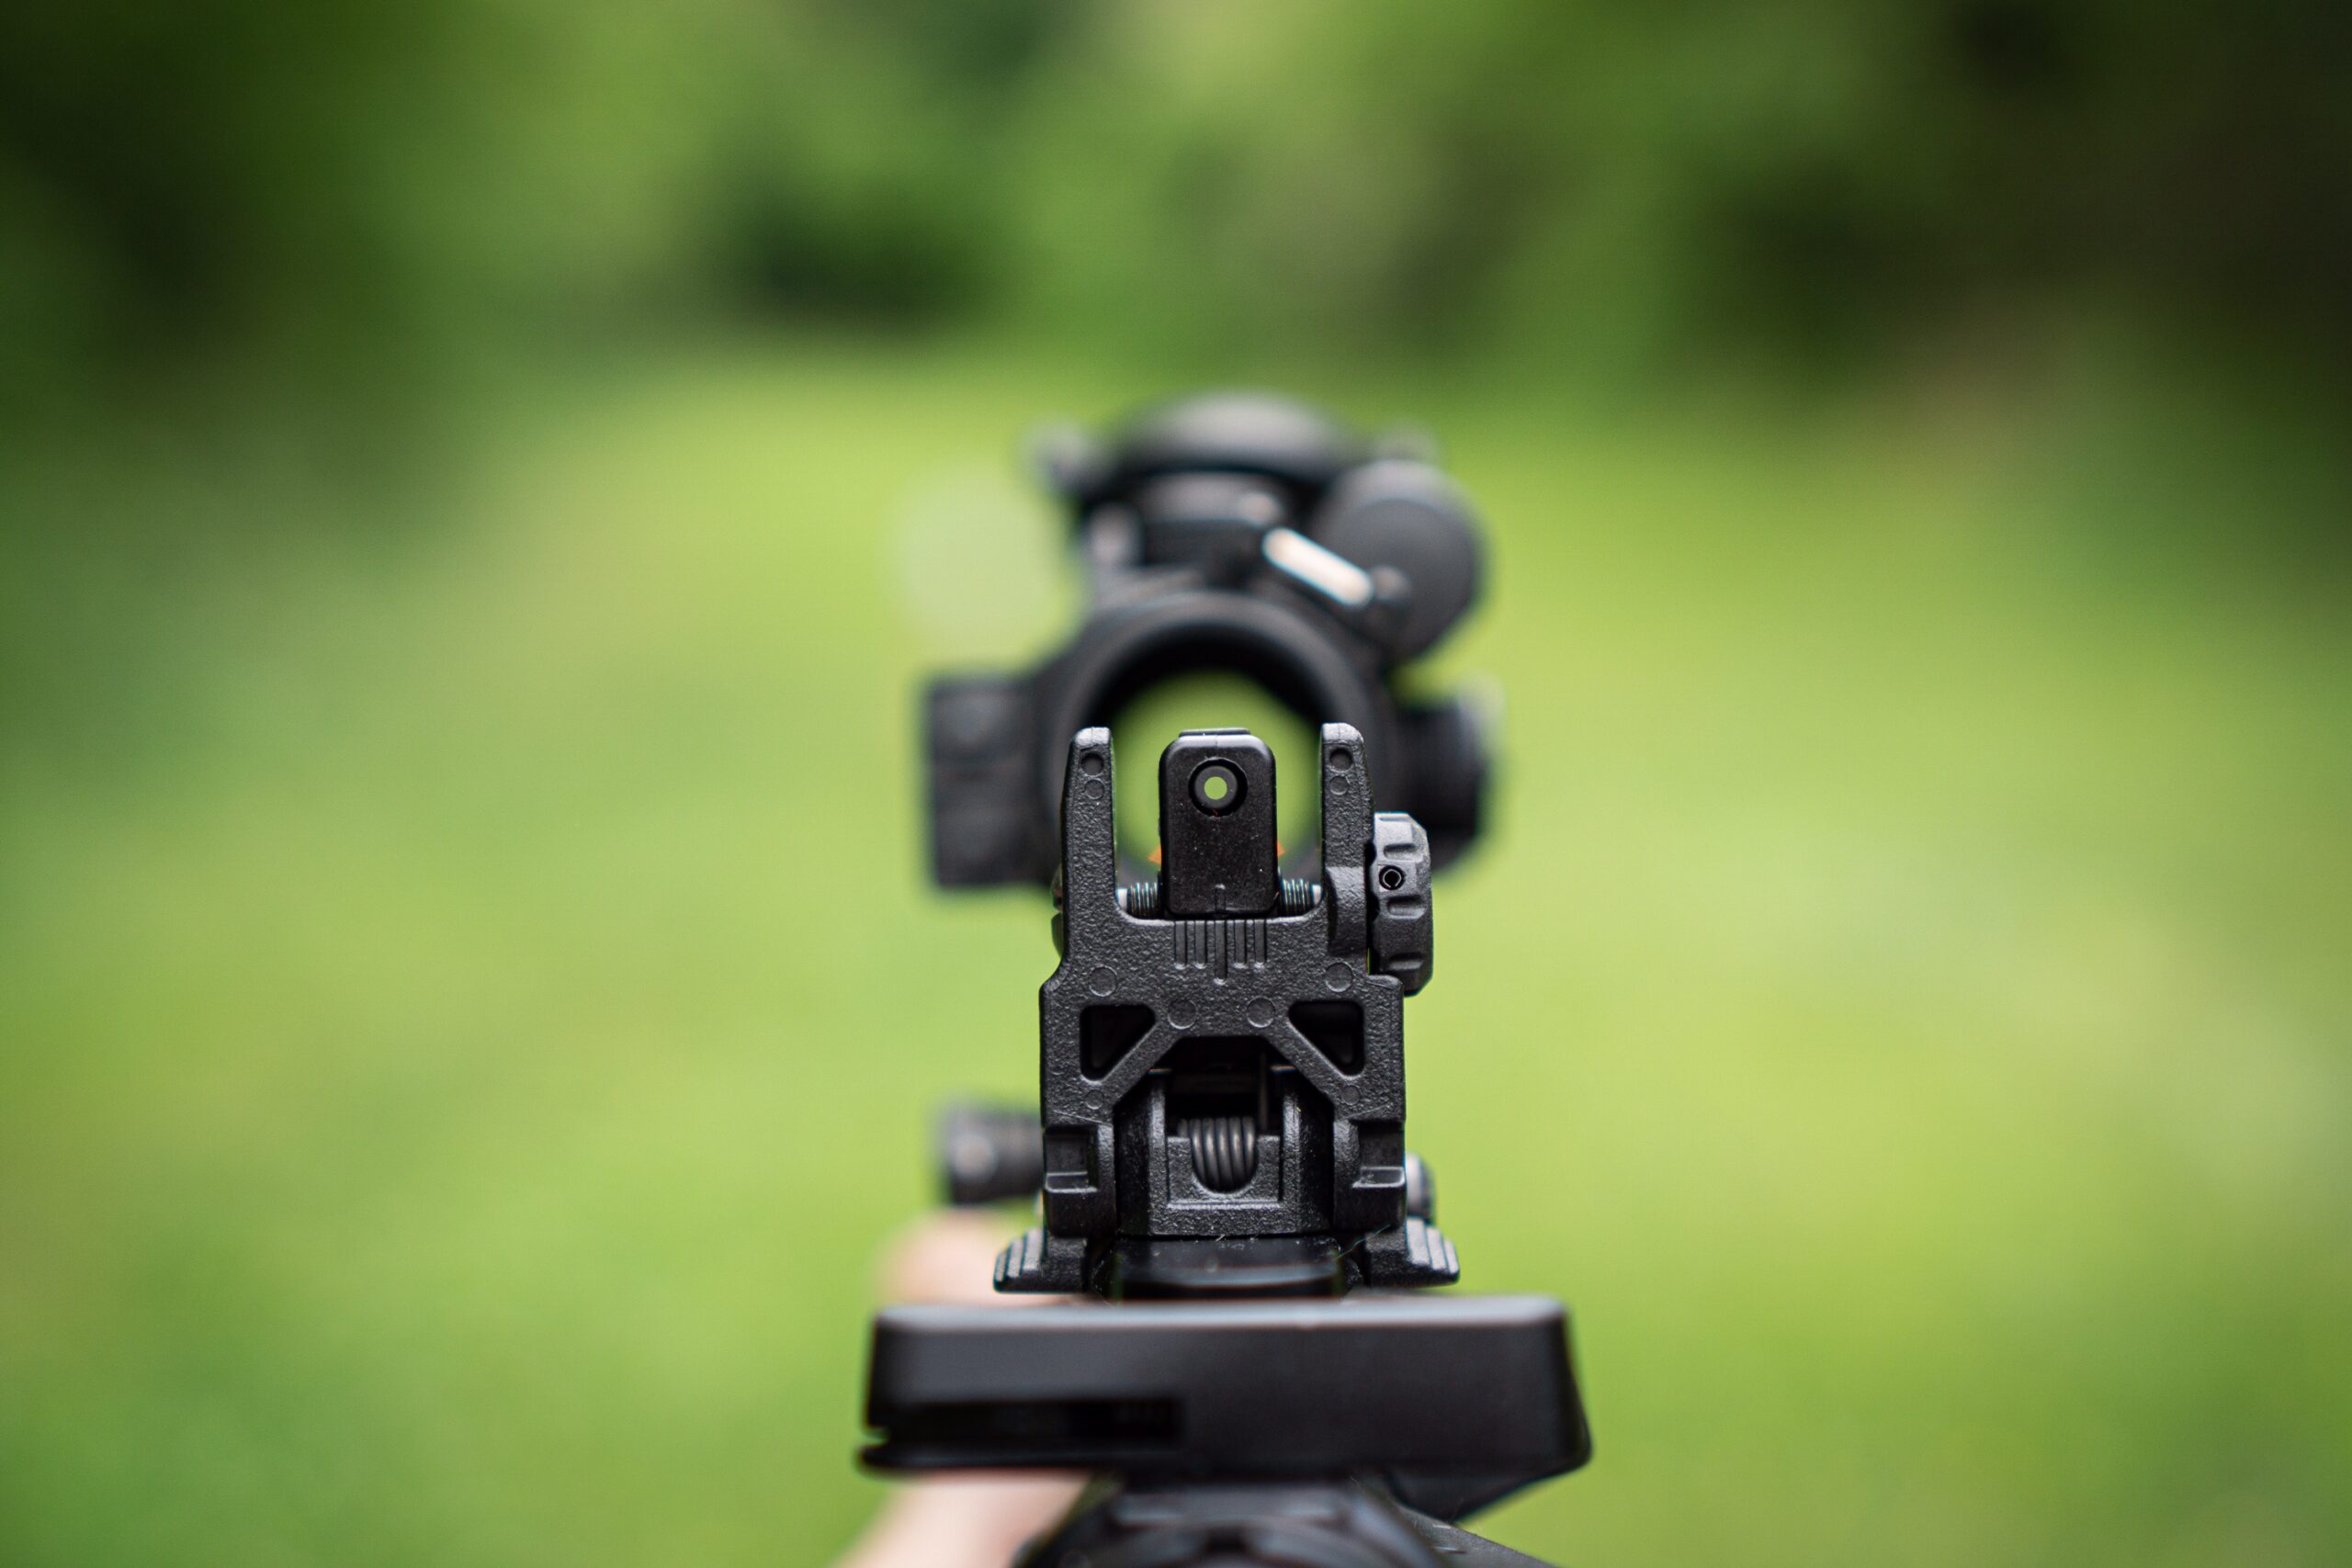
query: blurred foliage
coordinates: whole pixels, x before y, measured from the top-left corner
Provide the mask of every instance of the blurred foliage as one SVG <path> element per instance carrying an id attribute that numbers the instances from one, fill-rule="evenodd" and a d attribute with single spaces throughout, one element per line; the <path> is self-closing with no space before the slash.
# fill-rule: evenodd
<path id="1" fill-rule="evenodd" d="M 2352 117 L 2346 12 L 2324 0 L 2133 6 L 2120 0 L 1948 0 L 1896 7 L 1844 0 L 1623 7 L 1498 0 L 1432 6 L 1315 0 L 684 0 L 657 8 L 514 0 L 195 0 L 12 6 L 0 26 L 0 373 L 20 396 L 195 352 L 257 353 L 365 383 L 492 333 L 582 339 L 709 313 L 892 322 L 1005 321 L 1097 344 L 1216 353 L 1239 345 L 1519 354 L 1550 364 L 1652 365 L 1753 352 L 1845 359 L 1926 335 L 1996 336 L 2000 321 L 2088 297 L 2307 346 L 2338 363 L 2351 351 Z"/>

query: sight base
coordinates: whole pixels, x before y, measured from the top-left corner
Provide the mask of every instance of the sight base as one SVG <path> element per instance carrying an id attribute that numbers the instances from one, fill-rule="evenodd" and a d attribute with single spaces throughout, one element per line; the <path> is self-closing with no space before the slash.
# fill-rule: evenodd
<path id="1" fill-rule="evenodd" d="M 1009 1243 L 995 1264 L 995 1288 L 1008 1293 L 1068 1294 L 1087 1292 L 1111 1299 L 1211 1299 L 1342 1296 L 1358 1287 L 1415 1288 L 1453 1283 L 1459 1276 L 1459 1258 L 1442 1232 L 1419 1216 L 1408 1215 L 1402 1224 L 1363 1237 L 1290 1236 L 1119 1237 L 1105 1246 L 1090 1247 L 1083 1237 L 1059 1238 L 1035 1227 Z"/>
<path id="2" fill-rule="evenodd" d="M 1547 1298 L 1359 1295 L 1340 1299 L 890 1308 L 875 1320 L 866 1422 L 880 1437 L 863 1455 L 872 1468 L 892 1472 L 1076 1469 L 1155 1483 L 1366 1480 L 1403 1506 L 1448 1522 L 1586 1461 L 1591 1446 L 1568 1355 L 1565 1309 Z"/>

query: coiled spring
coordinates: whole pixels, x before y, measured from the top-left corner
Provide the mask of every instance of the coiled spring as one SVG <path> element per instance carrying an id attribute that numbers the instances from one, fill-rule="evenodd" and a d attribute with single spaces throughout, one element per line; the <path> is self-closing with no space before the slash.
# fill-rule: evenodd
<path id="1" fill-rule="evenodd" d="M 1118 887 L 1116 896 L 1120 907 L 1126 914 L 1138 918 L 1155 918 L 1160 913 L 1161 889 L 1159 881 L 1148 879 Z M 1284 916 L 1306 913 L 1318 907 L 1323 890 L 1320 882 L 1310 878 L 1290 877 L 1282 879 L 1281 898 L 1277 912 Z"/>
<path id="2" fill-rule="evenodd" d="M 1232 1192 L 1247 1185 L 1255 1174 L 1258 1158 L 1258 1130 L 1255 1118 L 1246 1115 L 1191 1117 L 1180 1123 L 1180 1130 L 1191 1144 L 1193 1172 L 1203 1185 L 1215 1191 Z"/>

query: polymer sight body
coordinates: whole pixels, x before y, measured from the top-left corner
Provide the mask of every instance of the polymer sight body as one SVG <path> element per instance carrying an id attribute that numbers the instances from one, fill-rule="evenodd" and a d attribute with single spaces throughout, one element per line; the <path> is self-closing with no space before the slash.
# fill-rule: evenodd
<path id="1" fill-rule="evenodd" d="M 1432 1224 L 1404 1143 L 1403 1000 L 1430 976 L 1432 926 L 1428 840 L 1409 815 L 1375 812 L 1360 734 L 1331 723 L 1319 735 L 1320 855 L 1315 877 L 1283 879 L 1275 839 L 1275 757 L 1246 730 L 1187 731 L 1161 758 L 1159 876 L 1121 886 L 1110 732 L 1086 728 L 1071 743 L 1064 793 L 1062 874 L 1056 929 L 1062 962 L 1040 991 L 1044 1224 L 1007 1247 L 997 1270 L 1000 1290 L 1112 1294 L 1341 1293 L 1355 1283 L 1403 1286 L 1452 1282 L 1459 1271 L 1453 1249 Z"/>

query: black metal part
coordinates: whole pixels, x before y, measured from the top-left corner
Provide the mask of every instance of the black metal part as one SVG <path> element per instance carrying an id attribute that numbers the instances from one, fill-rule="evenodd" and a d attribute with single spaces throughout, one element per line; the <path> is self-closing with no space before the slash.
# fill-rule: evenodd
<path id="1" fill-rule="evenodd" d="M 1049 882 L 1057 867 L 1057 822 L 1068 738 L 1082 728 L 1109 725 L 1144 690 L 1186 673 L 1223 671 L 1252 680 L 1311 724 L 1347 723 L 1371 741 L 1380 797 L 1420 818 L 1440 867 L 1465 848 L 1480 826 L 1487 767 L 1485 723 L 1462 697 L 1408 704 L 1396 692 L 1397 667 L 1433 646 L 1475 602 L 1482 569 L 1476 527 L 1466 501 L 1435 468 L 1390 455 L 1305 405 L 1251 393 L 1193 398 L 1146 414 L 1107 445 L 1073 434 L 1049 448 L 1047 476 L 1074 515 L 1091 584 L 1089 614 L 1060 651 L 1030 671 L 941 678 L 927 697 L 933 875 L 946 887 Z"/>
<path id="2" fill-rule="evenodd" d="M 1368 889 L 1372 904 L 1369 940 L 1374 966 L 1396 977 L 1406 995 L 1416 994 L 1430 979 L 1433 964 L 1433 922 L 1430 895 L 1432 867 L 1427 837 L 1414 818 L 1400 813 L 1380 813 L 1374 818 L 1373 863 Z"/>
<path id="3" fill-rule="evenodd" d="M 1081 507 L 1101 504 L 1131 491 L 1139 481 L 1171 473 L 1208 471 L 1250 475 L 1300 491 L 1319 491 L 1374 455 L 1364 439 L 1310 406 L 1289 398 L 1253 392 L 1223 392 L 1179 400 L 1143 412 L 1109 447 L 1098 446 L 1082 433 L 1067 431 L 1054 450 L 1045 455 L 1047 479 L 1066 497 Z"/>
<path id="4" fill-rule="evenodd" d="M 1401 999 L 1427 973 L 1428 855 L 1409 818 L 1374 813 L 1363 736 L 1337 723 L 1321 734 L 1322 896 L 1294 914 L 1276 880 L 1272 848 L 1275 769 L 1271 750 L 1245 731 L 1187 732 L 1167 749 L 1161 762 L 1162 876 L 1155 898 L 1120 897 L 1111 736 L 1100 728 L 1078 733 L 1065 772 L 1059 966 L 1040 990 L 1044 1225 L 1008 1247 L 998 1268 L 1001 1291 L 1157 1294 L 1285 1289 L 1329 1293 L 1360 1282 L 1396 1286 L 1450 1282 L 1459 1272 L 1453 1248 L 1426 1218 L 1407 1213 Z M 1229 771 L 1239 805 L 1220 814 L 1194 797 L 1198 778 L 1210 766 Z"/>
<path id="5" fill-rule="evenodd" d="M 1035 1108 L 956 1103 L 946 1108 L 940 1116 L 936 1134 L 942 1192 L 946 1202 L 957 1206 L 984 1205 L 1028 1197 L 1037 1192 L 1043 1178 L 1043 1143 Z"/>
<path id="6" fill-rule="evenodd" d="M 1188 732 L 1165 750 L 1159 768 L 1159 829 L 1163 862 L 1160 881 L 1160 914 L 1171 918 L 1265 916 L 1274 911 L 1282 893 L 1275 821 L 1275 767 L 1271 747 L 1245 729 Z"/>
<path id="7" fill-rule="evenodd" d="M 1538 1297 L 1361 1296 L 1346 1300 L 889 1308 L 876 1319 L 866 1420 L 882 1437 L 865 1455 L 870 1466 L 895 1471 L 1083 1467 L 1157 1479 L 1373 1476 L 1406 1505 L 1450 1520 L 1587 1461 L 1591 1447 L 1566 1348 L 1564 1309 Z"/>
<path id="8" fill-rule="evenodd" d="M 1393 657 L 1411 658 L 1431 647 L 1466 612 L 1476 596 L 1482 573 L 1482 551 L 1466 500 L 1444 475 L 1427 463 L 1393 459 L 1370 462 L 1343 475 L 1327 496 L 1315 532 L 1319 543 L 1366 569 L 1391 568 L 1410 586 L 1406 616 L 1390 638 Z"/>
<path id="9" fill-rule="evenodd" d="M 1107 1482 L 1086 1492 L 1060 1526 L 1021 1555 L 1023 1568 L 1539 1568 L 1535 1561 L 1406 1507 L 1363 1482 L 1260 1483 L 1165 1487 Z"/>
<path id="10" fill-rule="evenodd" d="M 1537 1561 L 1417 1513 L 1361 1481 L 1258 1481 L 1217 1485 L 1098 1485 L 1083 1495 L 1060 1526 L 1021 1556 L 1021 1568 L 1509 1568 Z"/>

